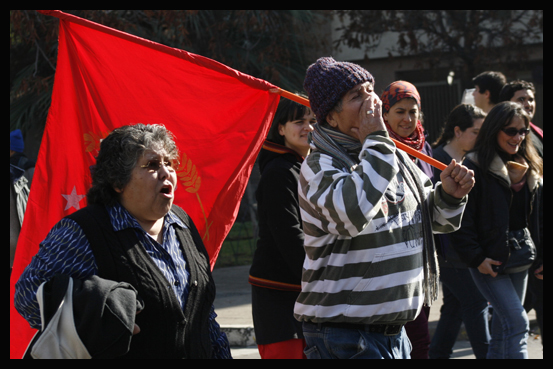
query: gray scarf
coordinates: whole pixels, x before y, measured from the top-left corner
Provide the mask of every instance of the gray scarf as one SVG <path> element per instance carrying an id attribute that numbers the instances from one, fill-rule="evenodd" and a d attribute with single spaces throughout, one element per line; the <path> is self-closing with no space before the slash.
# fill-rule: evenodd
<path id="1" fill-rule="evenodd" d="M 316 148 L 318 150 L 330 156 L 336 160 L 345 168 L 351 172 L 353 166 L 359 163 L 358 156 L 363 145 L 356 139 L 330 128 L 322 127 L 320 124 L 316 124 L 313 131 L 309 135 L 309 140 Z"/>
<path id="2" fill-rule="evenodd" d="M 413 164 L 412 161 L 408 160 L 396 150 L 396 155 L 401 173 L 405 182 L 409 187 L 421 209 L 422 222 L 423 254 L 424 281 L 423 290 L 425 294 L 425 298 L 424 302 L 427 306 L 431 306 L 432 302 L 437 300 L 439 291 L 439 270 L 432 228 L 432 222 L 430 214 L 430 210 L 424 196 L 424 186 L 420 179 L 420 176 L 413 172 L 420 169 Z"/>

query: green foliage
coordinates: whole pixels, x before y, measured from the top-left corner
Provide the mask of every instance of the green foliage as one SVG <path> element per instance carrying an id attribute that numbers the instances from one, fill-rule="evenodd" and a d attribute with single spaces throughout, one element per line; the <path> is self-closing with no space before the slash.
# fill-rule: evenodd
<path id="1" fill-rule="evenodd" d="M 256 246 L 256 241 L 253 237 L 253 230 L 252 223 L 248 221 L 242 222 L 236 221 L 222 245 L 215 267 L 222 267 L 246 265 L 251 265 L 253 258 L 254 251 Z"/>

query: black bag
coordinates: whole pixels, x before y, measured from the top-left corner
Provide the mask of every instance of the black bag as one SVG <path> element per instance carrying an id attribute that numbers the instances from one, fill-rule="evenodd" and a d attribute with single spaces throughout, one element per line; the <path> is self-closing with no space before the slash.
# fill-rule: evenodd
<path id="1" fill-rule="evenodd" d="M 523 229 L 509 232 L 508 237 L 510 252 L 510 256 L 503 272 L 507 274 L 521 272 L 530 268 L 536 258 L 536 248 L 532 239 L 530 232 L 527 227 Z"/>

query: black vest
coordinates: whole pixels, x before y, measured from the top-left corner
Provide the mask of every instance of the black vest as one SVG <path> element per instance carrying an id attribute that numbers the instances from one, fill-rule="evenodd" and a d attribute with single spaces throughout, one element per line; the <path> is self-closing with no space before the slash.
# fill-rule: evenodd
<path id="1" fill-rule="evenodd" d="M 146 307 L 136 317 L 136 323 L 142 331 L 133 337 L 129 353 L 122 358 L 153 358 L 160 359 L 183 358 L 210 358 L 212 349 L 209 332 L 209 316 L 215 296 L 215 285 L 211 275 L 209 259 L 201 238 L 192 221 L 182 209 L 173 204 L 171 211 L 181 219 L 188 229 L 176 228 L 176 235 L 190 270 L 190 292 L 183 312 L 172 288 L 136 236 L 134 230 L 130 228 L 115 232 L 111 224 L 110 217 L 105 207 L 98 205 L 91 205 L 68 216 L 79 224 L 88 239 L 98 267 L 98 276 L 110 280 L 127 282 L 134 286 L 144 301 Z"/>

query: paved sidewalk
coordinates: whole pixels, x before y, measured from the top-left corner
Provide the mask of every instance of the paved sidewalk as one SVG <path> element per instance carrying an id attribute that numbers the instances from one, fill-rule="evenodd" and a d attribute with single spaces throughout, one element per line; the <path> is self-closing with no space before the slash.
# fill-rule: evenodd
<path id="1" fill-rule="evenodd" d="M 259 354 L 255 345 L 255 337 L 254 333 L 251 306 L 251 288 L 248 282 L 248 278 L 250 266 L 240 266 L 236 267 L 217 268 L 212 272 L 216 284 L 217 292 L 215 303 L 215 310 L 218 316 L 217 320 L 227 335 L 231 344 L 231 350 L 234 358 L 249 359 L 260 359 Z M 456 343 L 452 357 L 456 359 L 475 359 L 469 342 L 462 333 Z M 533 359 L 543 359 L 543 349 L 540 338 L 535 336 L 529 336 L 528 346 L 529 357 Z M 441 295 L 430 310 L 429 327 L 431 335 L 436 328 L 440 315 L 440 310 L 442 303 Z M 529 314 L 530 322 L 535 321 L 535 312 L 531 310 Z"/>

